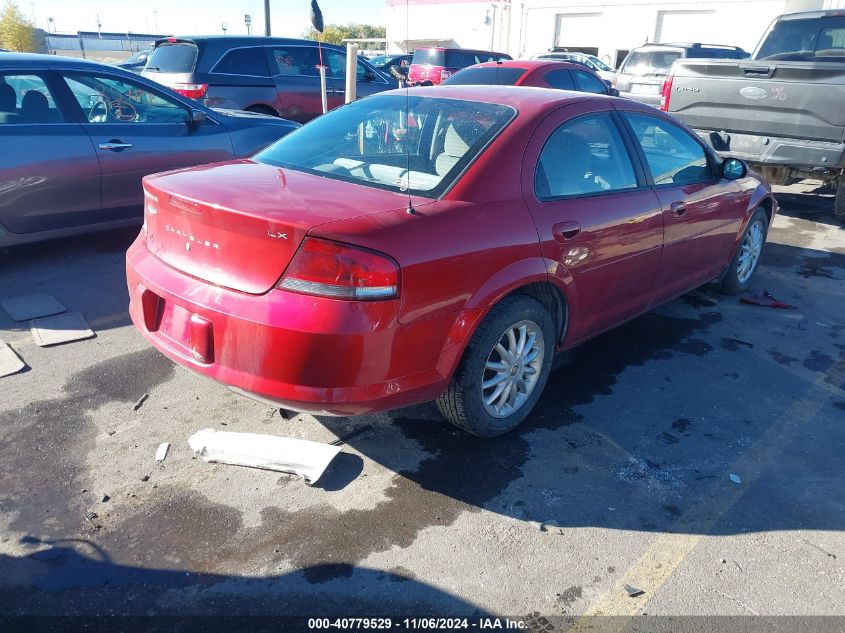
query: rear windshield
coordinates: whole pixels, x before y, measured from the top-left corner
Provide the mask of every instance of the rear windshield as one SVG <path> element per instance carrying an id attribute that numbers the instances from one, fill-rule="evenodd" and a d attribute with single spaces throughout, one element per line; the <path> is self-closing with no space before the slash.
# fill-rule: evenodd
<path id="1" fill-rule="evenodd" d="M 514 85 L 526 71 L 526 69 L 509 67 L 504 68 L 496 67 L 466 68 L 448 78 L 443 85 Z"/>
<path id="2" fill-rule="evenodd" d="M 412 63 L 415 64 L 423 65 L 444 66 L 444 57 L 445 51 L 442 49 L 417 49 L 414 53 Z"/>
<path id="3" fill-rule="evenodd" d="M 764 39 L 754 59 L 765 59 L 795 61 L 845 61 L 845 17 L 786 20 L 776 22 Z"/>
<path id="4" fill-rule="evenodd" d="M 641 76 L 648 75 L 660 75 L 667 74 L 673 62 L 681 57 L 681 52 L 676 50 L 652 50 L 650 51 L 635 51 L 630 54 L 624 65 L 622 72 L 628 74 L 632 74 Z"/>
<path id="5" fill-rule="evenodd" d="M 391 95 L 375 95 L 327 113 L 278 141 L 253 158 L 259 162 L 396 192 L 409 192 L 428 197 L 437 197 L 451 186 L 487 145 L 516 115 L 515 110 L 507 106 L 454 99 Z"/>
<path id="6" fill-rule="evenodd" d="M 145 70 L 166 73 L 188 73 L 193 72 L 197 58 L 198 50 L 197 45 L 190 43 L 163 43 L 155 47 L 147 62 Z"/>

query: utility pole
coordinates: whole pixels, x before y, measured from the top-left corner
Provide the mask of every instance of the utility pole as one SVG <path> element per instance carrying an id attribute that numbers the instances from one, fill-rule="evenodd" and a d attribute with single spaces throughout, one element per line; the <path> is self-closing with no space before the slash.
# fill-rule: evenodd
<path id="1" fill-rule="evenodd" d="M 96 15 L 98 37 L 102 39 L 101 30 L 101 25 L 102 27 L 100 20 L 98 12 Z"/>
<path id="2" fill-rule="evenodd" d="M 222 22 L 221 27 L 224 35 L 226 34 L 227 30 L 227 24 L 226 22 Z"/>
<path id="3" fill-rule="evenodd" d="M 264 0 L 265 27 L 265 36 L 271 36 L 270 10 L 270 0 Z"/>
<path id="4" fill-rule="evenodd" d="M 159 32 L 159 29 L 157 19 L 157 15 L 158 11 L 154 10 L 153 12 L 154 16 L 154 23 L 156 34 L 160 33 Z"/>

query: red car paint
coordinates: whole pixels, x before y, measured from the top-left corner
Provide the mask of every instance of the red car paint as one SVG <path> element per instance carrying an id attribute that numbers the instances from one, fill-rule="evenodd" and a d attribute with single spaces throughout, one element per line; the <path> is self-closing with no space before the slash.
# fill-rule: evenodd
<path id="1" fill-rule="evenodd" d="M 544 60 L 506 60 L 499 62 L 484 62 L 467 68 L 520 69 L 524 71 L 511 85 L 562 89 L 553 78 L 560 71 L 573 71 L 582 72 L 594 78 L 602 87 L 607 84 L 591 69 L 585 65 L 572 62 L 567 62 Z M 458 76 L 455 80 L 447 80 L 446 85 L 459 85 Z"/>
<path id="2" fill-rule="evenodd" d="M 412 86 L 423 85 L 438 85 L 450 76 L 462 69 L 489 60 L 511 60 L 508 54 L 470 49 L 459 49 L 439 47 L 419 47 L 414 52 L 414 57 L 408 71 L 408 85 Z"/>
<path id="3" fill-rule="evenodd" d="M 557 350 L 569 348 L 719 275 L 731 260 L 753 211 L 762 204 L 774 215 L 777 208 L 768 186 L 753 174 L 736 181 L 716 180 L 688 185 L 649 186 L 598 196 L 540 201 L 534 193 L 535 164 L 547 138 L 562 123 L 584 113 L 634 111 L 673 121 L 668 115 L 633 101 L 535 88 L 453 86 L 416 89 L 412 94 L 511 105 L 517 115 L 439 199 L 412 197 L 413 213 L 407 213 L 407 195 L 243 160 L 146 177 L 143 185 L 156 212 L 147 214 L 147 226 L 126 255 L 131 319 L 146 339 L 173 360 L 201 374 L 291 409 L 342 415 L 389 409 L 433 399 L 445 389 L 475 328 L 495 302 L 529 284 L 547 284 L 564 299 L 569 312 Z M 368 249 L 398 264 L 400 279 L 397 298 L 363 301 L 319 297 L 278 289 L 276 284 L 305 237 Z M 677 202 L 686 202 L 687 213 L 677 216 Z"/>

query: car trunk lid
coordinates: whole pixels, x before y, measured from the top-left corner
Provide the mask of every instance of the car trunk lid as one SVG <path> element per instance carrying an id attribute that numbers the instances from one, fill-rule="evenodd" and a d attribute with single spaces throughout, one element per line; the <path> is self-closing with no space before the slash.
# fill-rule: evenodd
<path id="1" fill-rule="evenodd" d="M 263 294 L 275 285 L 307 233 L 317 225 L 407 206 L 407 196 L 396 193 L 244 160 L 214 165 L 203 166 L 144 178 L 146 240 L 149 251 L 169 265 L 190 275 L 218 285 L 252 294 Z"/>

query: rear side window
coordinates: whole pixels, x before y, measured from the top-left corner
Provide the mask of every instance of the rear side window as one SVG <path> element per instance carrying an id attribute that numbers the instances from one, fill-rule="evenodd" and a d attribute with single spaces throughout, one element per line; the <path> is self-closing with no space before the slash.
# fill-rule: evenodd
<path id="1" fill-rule="evenodd" d="M 576 70 L 572 72 L 578 91 L 597 94 L 607 94 L 607 90 L 605 84 L 594 76 L 585 72 Z"/>
<path id="2" fill-rule="evenodd" d="M 273 62 L 275 63 L 274 74 L 277 75 L 319 76 L 318 67 L 320 63 L 319 56 L 317 49 L 313 47 L 301 46 L 294 46 L 290 47 L 276 47 L 272 49 Z"/>
<path id="3" fill-rule="evenodd" d="M 0 124 L 24 124 L 57 123 L 63 122 L 63 118 L 55 103 L 51 94 L 42 78 L 36 75 L 26 74 L 5 74 L 0 76 Z"/>
<path id="4" fill-rule="evenodd" d="M 154 48 L 147 62 L 145 70 L 149 71 L 167 73 L 188 73 L 193 72 L 197 61 L 198 49 L 196 45 L 191 43 L 163 43 Z"/>
<path id="5" fill-rule="evenodd" d="M 496 61 L 490 56 L 484 56 L 483 58 L 474 52 L 464 51 L 446 51 L 445 56 L 444 66 L 448 68 L 464 68 L 485 61 Z"/>
<path id="6" fill-rule="evenodd" d="M 677 184 L 686 184 L 706 181 L 711 179 L 705 152 L 701 145 L 681 128 L 665 120 L 643 114 L 623 113 L 634 131 L 635 137 L 641 146 L 653 178 L 656 185 Z"/>
<path id="7" fill-rule="evenodd" d="M 414 53 L 412 61 L 412 64 L 440 66 L 444 66 L 444 50 L 440 49 L 417 49 Z"/>
<path id="8" fill-rule="evenodd" d="M 609 113 L 600 113 L 577 118 L 564 124 L 552 133 L 542 150 L 535 175 L 535 192 L 539 200 L 548 200 L 561 197 L 584 196 L 635 188 L 637 183 L 632 163 L 619 131 Z"/>
<path id="9" fill-rule="evenodd" d="M 574 90 L 575 86 L 573 80 L 569 71 L 560 69 L 548 72 L 544 77 L 545 80 L 548 85 L 553 88 L 565 90 Z"/>
<path id="10" fill-rule="evenodd" d="M 657 74 L 666 74 L 674 61 L 681 57 L 681 51 L 635 51 L 631 53 L 626 61 L 622 72 L 628 74 L 640 75 Z"/>
<path id="11" fill-rule="evenodd" d="M 455 74 L 445 81 L 444 84 L 451 85 L 514 85 L 522 76 L 527 70 L 520 68 L 513 68 L 487 67 L 475 68 L 466 68 Z"/>
<path id="12" fill-rule="evenodd" d="M 212 71 L 216 73 L 241 75 L 260 76 L 264 77 L 268 76 L 268 71 L 266 59 L 263 49 L 258 47 L 248 47 L 235 49 L 228 51 L 215 66 Z"/>

